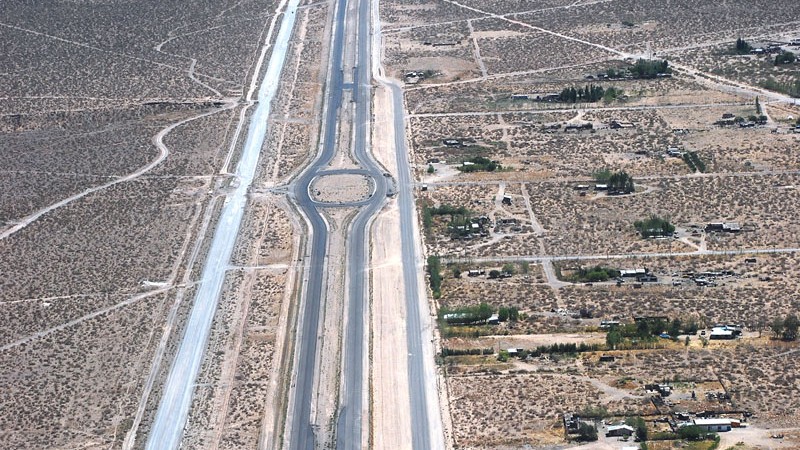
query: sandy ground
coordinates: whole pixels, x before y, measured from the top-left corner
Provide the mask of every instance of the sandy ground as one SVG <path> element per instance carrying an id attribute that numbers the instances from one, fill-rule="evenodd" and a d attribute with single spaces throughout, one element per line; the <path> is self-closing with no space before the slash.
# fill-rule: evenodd
<path id="1" fill-rule="evenodd" d="M 412 448 L 408 383 L 407 348 L 405 324 L 406 312 L 404 298 L 401 243 L 399 239 L 388 237 L 400 235 L 400 219 L 398 207 L 393 203 L 373 224 L 372 266 L 373 270 L 372 297 L 372 378 L 373 400 L 373 421 L 372 425 L 373 449 Z"/>
<path id="2" fill-rule="evenodd" d="M 362 201 L 368 198 L 373 189 L 371 180 L 367 176 L 352 174 L 343 174 L 341 175 L 333 175 L 323 176 L 315 180 L 310 187 L 312 195 L 316 201 L 331 203 L 338 203 Z"/>
<path id="3" fill-rule="evenodd" d="M 407 346 L 405 328 L 405 306 L 403 284 L 400 232 L 400 217 L 396 201 L 392 201 L 373 222 L 371 253 L 372 275 L 371 366 L 372 412 L 371 434 L 373 449 L 411 448 L 412 444 L 408 390 Z M 397 174 L 396 162 L 392 144 L 394 137 L 391 112 L 391 98 L 385 89 L 376 89 L 374 100 L 375 117 L 373 123 L 372 150 L 377 160 L 392 174 Z"/>

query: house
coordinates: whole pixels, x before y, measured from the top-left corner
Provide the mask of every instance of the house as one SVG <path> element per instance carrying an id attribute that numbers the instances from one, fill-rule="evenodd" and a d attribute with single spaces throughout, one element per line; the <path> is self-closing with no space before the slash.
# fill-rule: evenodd
<path id="1" fill-rule="evenodd" d="M 529 96 L 525 94 L 512 94 L 511 99 L 514 100 L 528 100 L 529 98 Z"/>
<path id="2" fill-rule="evenodd" d="M 735 338 L 734 331 L 720 328 L 713 328 L 710 334 L 709 338 L 713 340 L 731 340 Z"/>
<path id="3" fill-rule="evenodd" d="M 634 428 L 628 425 L 622 424 L 624 425 L 613 425 L 608 427 L 606 434 L 607 437 L 629 437 L 635 432 Z"/>
<path id="4" fill-rule="evenodd" d="M 725 113 L 722 115 L 722 119 L 733 119 L 735 118 L 735 114 L 731 113 Z"/>
<path id="5" fill-rule="evenodd" d="M 442 141 L 445 146 L 450 147 L 460 147 L 463 145 L 462 144 L 461 140 L 455 139 L 445 139 Z"/>
<path id="6" fill-rule="evenodd" d="M 642 275 L 648 274 L 648 270 L 645 268 L 636 268 L 634 269 L 621 269 L 620 272 L 620 276 L 624 278 L 629 277 L 638 277 Z"/>
<path id="7" fill-rule="evenodd" d="M 599 328 L 604 329 L 608 329 L 620 325 L 620 321 L 601 321 L 600 324 Z"/>
<path id="8" fill-rule="evenodd" d="M 475 277 L 486 274 L 484 269 L 470 269 L 468 272 L 468 276 L 471 277 Z"/>
<path id="9" fill-rule="evenodd" d="M 593 124 L 589 122 L 590 123 L 578 124 L 569 124 L 565 126 L 565 132 L 569 131 L 573 131 L 592 130 L 593 128 Z"/>
<path id="10" fill-rule="evenodd" d="M 643 274 L 637 276 L 636 279 L 639 282 L 658 282 L 658 280 L 657 276 L 650 274 Z"/>
<path id="11" fill-rule="evenodd" d="M 588 185 L 578 184 L 580 185 L 575 186 L 575 190 L 582 191 L 588 191 L 590 186 Z"/>
<path id="12" fill-rule="evenodd" d="M 422 184 L 421 187 L 421 191 L 427 191 L 428 189 L 428 185 L 426 184 Z"/>
<path id="13" fill-rule="evenodd" d="M 487 320 L 487 324 L 492 325 L 496 325 L 500 322 L 498 314 L 492 314 Z"/>
<path id="14" fill-rule="evenodd" d="M 599 358 L 599 362 L 614 362 L 616 358 L 614 355 L 601 355 Z"/>
<path id="15" fill-rule="evenodd" d="M 631 122 L 624 121 L 612 120 L 608 126 L 612 129 L 630 129 L 635 128 L 635 125 Z"/>
<path id="16" fill-rule="evenodd" d="M 730 431 L 732 426 L 732 422 L 730 419 L 716 418 L 707 418 L 705 419 L 694 419 L 692 424 L 705 431 L 710 432 L 725 432 Z"/>
<path id="17" fill-rule="evenodd" d="M 741 225 L 739 223 L 735 222 L 721 223 L 723 222 L 713 222 L 707 224 L 705 228 L 706 232 L 718 231 L 735 233 L 742 231 Z"/>
<path id="18" fill-rule="evenodd" d="M 512 203 L 512 199 L 510 195 L 504 195 L 502 199 L 502 204 L 507 205 L 511 205 Z"/>
<path id="19" fill-rule="evenodd" d="M 596 184 L 595 186 L 595 190 L 598 191 L 607 191 L 608 189 L 608 185 L 606 184 Z"/>
<path id="20" fill-rule="evenodd" d="M 678 148 L 674 147 L 671 147 L 667 149 L 667 155 L 668 155 L 672 157 L 679 157 L 679 158 L 683 156 L 683 152 L 681 152 Z"/>

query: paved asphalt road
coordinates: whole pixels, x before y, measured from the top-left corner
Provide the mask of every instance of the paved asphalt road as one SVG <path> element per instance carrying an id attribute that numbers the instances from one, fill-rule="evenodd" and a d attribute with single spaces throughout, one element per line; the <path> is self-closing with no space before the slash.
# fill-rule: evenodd
<path id="1" fill-rule="evenodd" d="M 253 179 L 265 136 L 271 104 L 278 87 L 288 45 L 294 25 L 299 0 L 289 0 L 284 17 L 268 63 L 267 70 L 258 92 L 258 104 L 253 114 L 241 158 L 236 171 L 238 185 L 225 201 L 212 241 L 194 302 L 180 346 L 171 367 L 146 445 L 146 449 L 177 449 L 182 438 L 194 391 L 194 384 L 198 374 L 227 269 L 242 219 L 247 199 L 247 193 Z"/>
<path id="2" fill-rule="evenodd" d="M 437 398 L 437 393 L 431 389 L 432 383 L 426 383 L 424 345 L 431 345 L 423 341 L 423 331 L 421 322 L 420 301 L 417 266 L 420 257 L 417 253 L 414 230 L 415 214 L 412 182 L 409 168 L 405 134 L 405 127 L 402 89 L 397 85 L 389 84 L 392 93 L 394 114 L 395 147 L 398 172 L 398 202 L 400 214 L 402 256 L 407 315 L 406 328 L 408 352 L 408 371 L 413 449 L 424 449 L 443 448 L 442 437 L 431 433 L 428 398 Z"/>
<path id="3" fill-rule="evenodd" d="M 287 439 L 289 448 L 299 450 L 314 449 L 317 445 L 314 429 L 325 424 L 312 424 L 311 407 L 314 397 L 314 379 L 317 374 L 317 348 L 322 292 L 326 269 L 325 262 L 328 233 L 327 227 L 308 191 L 309 183 L 324 170 L 335 154 L 339 115 L 344 90 L 351 87 L 356 110 L 353 153 L 357 161 L 375 180 L 375 191 L 371 199 L 355 217 L 347 241 L 347 274 L 349 278 L 347 321 L 343 353 L 344 359 L 343 389 L 337 426 L 337 448 L 361 448 L 362 430 L 361 415 L 363 379 L 364 338 L 365 273 L 367 266 L 366 230 L 369 220 L 380 208 L 386 197 L 386 182 L 380 169 L 368 153 L 366 146 L 370 102 L 369 83 L 368 23 L 358 24 L 358 63 L 352 85 L 345 86 L 343 79 L 344 69 L 345 22 L 358 23 L 351 17 L 347 17 L 346 0 L 337 0 L 329 68 L 329 77 L 325 92 L 326 102 L 321 154 L 295 182 L 294 191 L 295 200 L 311 224 L 312 242 L 305 297 L 298 333 L 296 380 L 292 397 L 291 426 Z M 360 0 L 359 14 L 368 12 L 368 2 Z"/>

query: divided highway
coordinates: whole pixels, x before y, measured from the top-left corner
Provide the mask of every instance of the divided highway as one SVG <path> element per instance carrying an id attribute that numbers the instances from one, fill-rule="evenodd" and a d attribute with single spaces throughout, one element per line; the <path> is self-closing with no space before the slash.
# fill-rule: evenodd
<path id="1" fill-rule="evenodd" d="M 226 273 L 245 209 L 248 190 L 253 180 L 257 164 L 264 141 L 272 101 L 277 91 L 289 41 L 293 30 L 299 0 L 288 0 L 285 13 L 269 59 L 267 69 L 258 92 L 258 104 L 252 116 L 241 158 L 235 173 L 238 184 L 225 201 L 206 260 L 185 332 L 167 378 L 157 412 L 148 437 L 146 448 L 154 450 L 179 448 L 194 392 L 194 384 L 198 374 Z"/>
<path id="2" fill-rule="evenodd" d="M 367 256 L 366 229 L 371 218 L 385 202 L 387 187 L 382 172 L 367 150 L 367 133 L 369 129 L 370 82 L 368 41 L 369 37 L 368 23 L 349 17 L 346 0 L 337 0 L 333 26 L 328 79 L 325 89 L 325 110 L 320 155 L 296 180 L 293 191 L 296 203 L 305 215 L 311 227 L 311 243 L 303 305 L 299 321 L 296 350 L 295 385 L 290 401 L 290 425 L 287 440 L 288 448 L 299 450 L 315 449 L 320 443 L 316 441 L 315 429 L 327 425 L 312 423 L 312 402 L 315 397 L 314 384 L 318 371 L 316 367 L 320 321 L 320 311 L 326 272 L 325 259 L 328 237 L 327 225 L 309 194 L 308 186 L 317 175 L 322 174 L 336 153 L 337 134 L 344 91 L 351 87 L 355 111 L 353 127 L 353 154 L 356 162 L 364 168 L 350 172 L 366 174 L 375 182 L 375 191 L 352 222 L 347 240 L 348 316 L 343 348 L 344 372 L 341 378 L 343 386 L 337 425 L 337 448 L 361 448 L 364 369 L 363 364 L 365 348 L 363 315 L 365 307 Z M 344 85 L 345 31 L 349 33 L 356 31 L 358 59 L 352 85 Z M 368 17 L 368 2 L 361 0 L 356 11 L 360 17 Z M 358 30 L 352 29 L 351 24 L 359 23 Z"/>

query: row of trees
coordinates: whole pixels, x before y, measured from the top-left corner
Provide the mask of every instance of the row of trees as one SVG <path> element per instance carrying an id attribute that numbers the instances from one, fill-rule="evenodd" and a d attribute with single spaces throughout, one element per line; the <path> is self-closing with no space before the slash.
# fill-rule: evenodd
<path id="1" fill-rule="evenodd" d="M 433 296 L 438 299 L 441 295 L 441 285 L 442 281 L 441 270 L 441 266 L 440 257 L 432 255 L 427 258 L 429 279 L 430 286 L 432 290 Z"/>
<path id="2" fill-rule="evenodd" d="M 571 103 L 583 102 L 588 103 L 593 103 L 603 99 L 608 102 L 612 101 L 621 96 L 623 91 L 614 87 L 604 88 L 590 83 L 582 88 L 569 87 L 562 90 L 559 96 L 560 101 Z"/>

